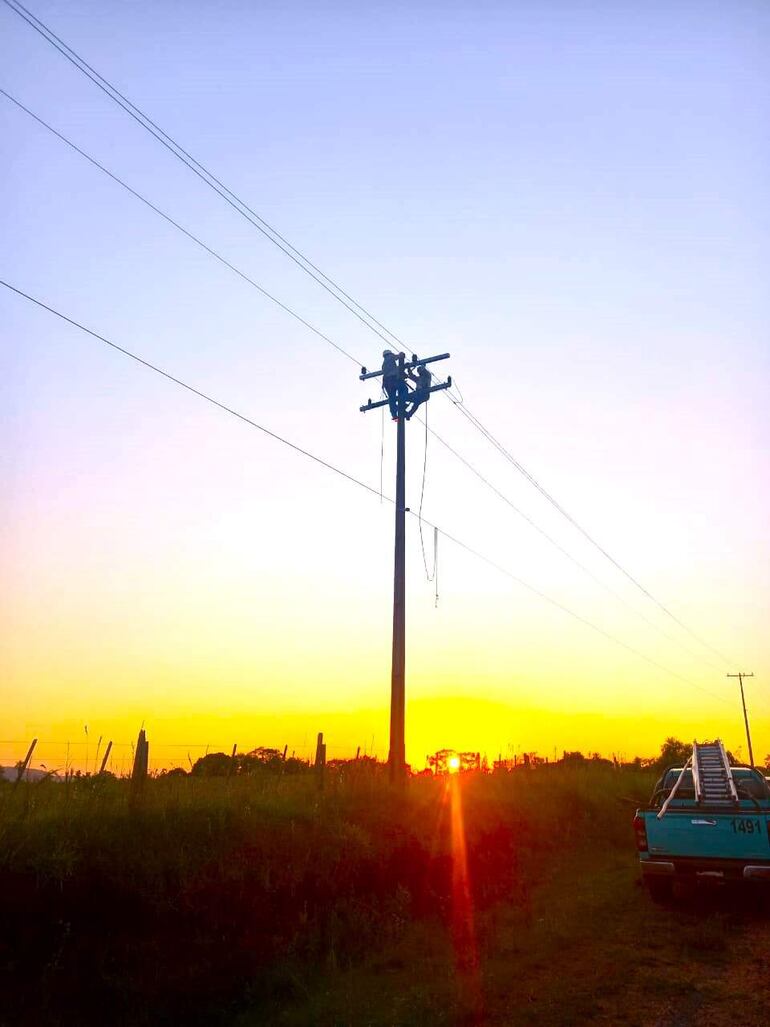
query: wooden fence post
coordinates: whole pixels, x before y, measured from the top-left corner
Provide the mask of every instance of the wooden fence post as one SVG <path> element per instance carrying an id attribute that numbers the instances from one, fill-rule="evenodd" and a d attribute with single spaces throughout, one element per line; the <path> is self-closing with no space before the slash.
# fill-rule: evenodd
<path id="1" fill-rule="evenodd" d="M 137 795 L 140 793 L 147 777 L 148 769 L 149 744 L 147 740 L 145 730 L 142 728 L 139 733 L 137 741 L 131 780 L 131 788 L 132 794 Z"/>
<path id="2" fill-rule="evenodd" d="M 17 776 L 15 784 L 18 784 L 23 778 L 28 768 L 32 755 L 37 743 L 38 739 L 34 738 L 27 752 L 25 759 L 17 766 Z"/>
<path id="3" fill-rule="evenodd" d="M 111 751 L 112 745 L 112 740 L 109 740 L 103 756 L 103 758 L 100 766 L 99 775 L 101 776 L 105 771 L 106 765 Z"/>
<path id="4" fill-rule="evenodd" d="M 315 763 L 315 767 L 317 778 L 317 786 L 319 790 L 323 790 L 324 784 L 326 757 L 326 746 L 323 740 L 323 732 L 319 732 L 317 738 L 317 742 Z"/>
<path id="5" fill-rule="evenodd" d="M 227 776 L 230 777 L 233 773 L 235 769 L 236 763 L 236 759 L 237 743 L 234 743 L 232 750 L 231 757 L 231 762 L 229 767 Z"/>

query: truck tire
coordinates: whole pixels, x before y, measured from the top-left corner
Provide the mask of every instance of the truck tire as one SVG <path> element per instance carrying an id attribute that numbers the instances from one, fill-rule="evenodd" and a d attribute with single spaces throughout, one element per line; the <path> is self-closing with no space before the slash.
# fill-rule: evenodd
<path id="1" fill-rule="evenodd" d="M 647 889 L 652 900 L 659 904 L 667 904 L 671 902 L 673 898 L 673 882 L 670 878 L 662 877 L 648 877 L 645 882 Z"/>

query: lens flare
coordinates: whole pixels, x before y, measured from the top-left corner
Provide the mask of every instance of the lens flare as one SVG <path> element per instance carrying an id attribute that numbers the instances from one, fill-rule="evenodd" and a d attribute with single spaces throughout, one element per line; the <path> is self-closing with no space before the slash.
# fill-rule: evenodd
<path id="1" fill-rule="evenodd" d="M 464 992 L 463 1001 L 470 1009 L 473 1023 L 480 1022 L 481 1010 L 481 996 L 477 947 L 476 942 L 473 905 L 468 868 L 466 836 L 462 798 L 462 777 L 456 773 L 448 779 L 447 784 L 450 794 L 452 870 L 452 939 L 456 966 L 459 973 L 459 982 Z"/>

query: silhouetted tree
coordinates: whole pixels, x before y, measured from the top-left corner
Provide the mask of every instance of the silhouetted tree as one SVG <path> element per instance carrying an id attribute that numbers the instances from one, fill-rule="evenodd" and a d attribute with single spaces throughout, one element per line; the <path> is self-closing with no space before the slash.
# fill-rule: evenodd
<path id="1" fill-rule="evenodd" d="M 260 772 L 264 770 L 281 771 L 284 763 L 281 752 L 276 749 L 267 747 L 259 747 L 243 755 L 236 755 L 237 772 L 241 774 L 251 774 Z"/>
<path id="2" fill-rule="evenodd" d="M 685 743 L 670 735 L 662 745 L 659 756 L 650 761 L 649 765 L 657 770 L 662 771 L 671 766 L 682 766 L 690 757 L 692 753 L 692 748 L 691 744 Z"/>
<path id="3" fill-rule="evenodd" d="M 565 751 L 563 753 L 562 762 L 566 764 L 577 764 L 585 762 L 585 757 L 581 751 Z"/>
<path id="4" fill-rule="evenodd" d="M 224 753 L 221 752 L 217 753 L 209 753 L 195 761 L 191 769 L 191 774 L 195 776 L 224 777 L 231 773 L 233 768 L 233 764 L 232 757 Z"/>

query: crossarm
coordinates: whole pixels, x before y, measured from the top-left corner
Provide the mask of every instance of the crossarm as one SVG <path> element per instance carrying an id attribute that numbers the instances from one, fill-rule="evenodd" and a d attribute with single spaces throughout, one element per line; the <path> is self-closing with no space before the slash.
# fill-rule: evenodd
<path id="1" fill-rule="evenodd" d="M 450 357 L 449 352 L 437 355 L 419 359 L 414 354 L 411 361 L 404 364 L 404 369 L 407 370 L 433 362 L 446 359 Z M 366 380 L 375 378 L 382 375 L 382 370 L 368 371 L 365 367 L 361 367 L 361 373 L 359 376 L 360 380 Z"/>
<path id="2" fill-rule="evenodd" d="M 365 412 L 388 405 L 389 401 L 385 399 L 379 401 L 373 402 L 369 400 L 366 405 L 360 407 L 360 412 Z M 450 388 L 452 384 L 451 376 L 448 377 L 446 382 L 433 386 L 427 391 L 430 393 L 441 391 Z"/>

